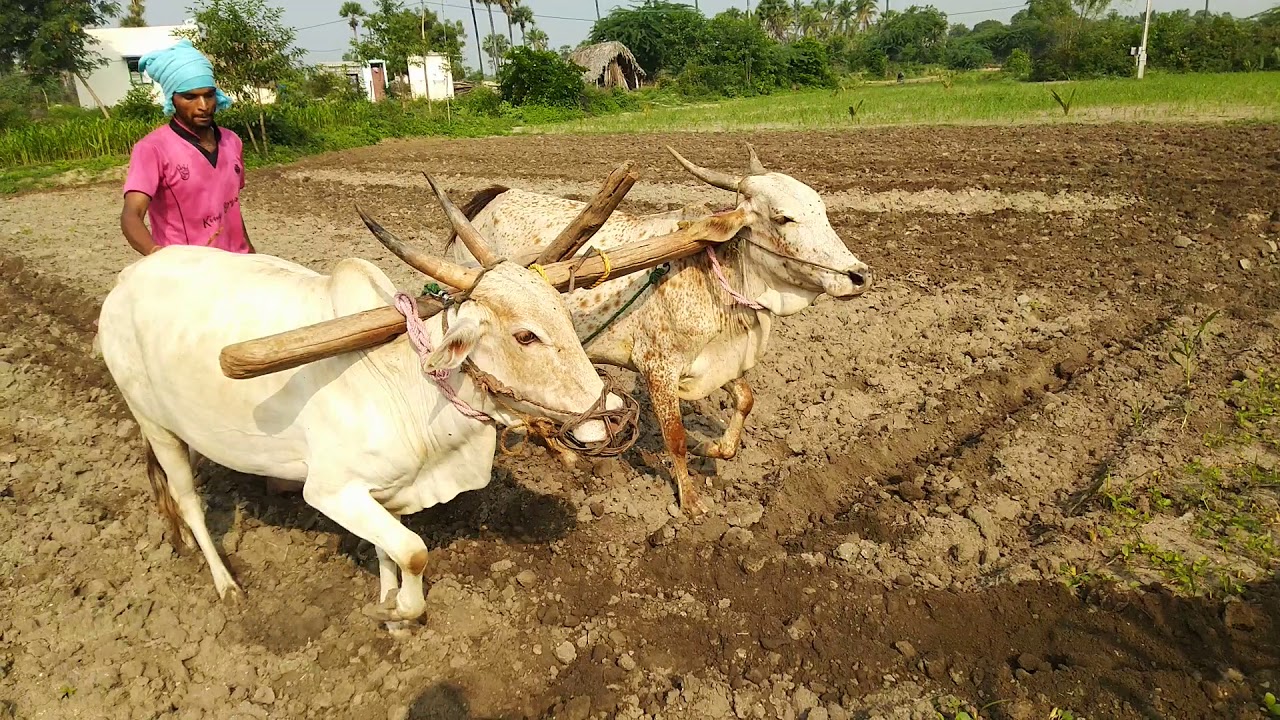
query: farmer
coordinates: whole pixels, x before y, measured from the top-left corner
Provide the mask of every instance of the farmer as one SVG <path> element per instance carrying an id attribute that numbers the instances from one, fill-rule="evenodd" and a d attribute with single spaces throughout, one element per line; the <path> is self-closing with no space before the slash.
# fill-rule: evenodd
<path id="1" fill-rule="evenodd" d="M 229 106 L 232 100 L 216 87 L 211 62 L 185 39 L 172 46 L 143 56 L 138 67 L 162 86 L 164 111 L 172 120 L 148 134 L 133 147 L 125 183 L 121 229 L 130 246 L 144 256 L 168 245 L 203 245 L 241 253 L 254 253 L 241 213 L 239 195 L 244 183 L 242 140 L 231 130 L 217 126 L 214 113 Z M 144 222 L 144 214 L 150 219 L 150 230 Z"/>

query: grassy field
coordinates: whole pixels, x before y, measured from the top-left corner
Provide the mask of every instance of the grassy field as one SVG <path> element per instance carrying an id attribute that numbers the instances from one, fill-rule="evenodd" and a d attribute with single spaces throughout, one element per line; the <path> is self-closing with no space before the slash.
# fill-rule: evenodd
<path id="1" fill-rule="evenodd" d="M 562 123 L 526 127 L 525 131 L 552 133 L 618 133 L 678 131 L 721 131 L 757 129 L 815 129 L 894 125 L 1018 124 L 1027 123 L 1078 122 L 1280 120 L 1280 72 L 1258 73 L 1149 75 L 1144 79 L 1109 79 L 1053 83 L 1027 83 L 966 74 L 949 84 L 939 81 L 851 86 L 838 90 L 799 92 L 713 103 L 668 106 L 647 102 L 643 111 Z M 1050 92 L 1054 91 L 1070 105 L 1068 114 Z"/>

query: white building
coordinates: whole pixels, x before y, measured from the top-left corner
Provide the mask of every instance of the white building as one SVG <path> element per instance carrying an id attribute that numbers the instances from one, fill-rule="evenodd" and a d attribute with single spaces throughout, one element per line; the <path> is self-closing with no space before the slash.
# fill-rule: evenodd
<path id="1" fill-rule="evenodd" d="M 94 95 L 105 105 L 113 106 L 122 100 L 134 86 L 147 85 L 153 86 L 156 105 L 162 103 L 161 87 L 138 69 L 139 60 L 146 54 L 169 47 L 181 39 L 175 32 L 195 25 L 190 21 L 183 25 L 157 26 L 130 28 L 95 28 L 86 30 L 92 41 L 87 47 L 108 61 L 85 76 L 88 87 L 77 78 L 75 86 L 80 105 L 85 108 L 93 109 L 97 107 Z M 262 89 L 256 92 L 263 103 L 272 103 L 276 98 L 271 89 Z"/>
<path id="2" fill-rule="evenodd" d="M 407 80 L 412 98 L 420 99 L 441 100 L 454 97 L 454 84 L 451 66 L 447 56 L 436 53 L 430 53 L 424 56 L 411 56 L 407 58 L 408 76 L 399 78 L 402 82 Z M 386 97 L 388 88 L 393 79 L 386 70 L 386 62 L 381 59 L 371 59 L 367 63 L 345 62 L 322 62 L 315 64 L 318 68 L 345 77 L 362 91 L 370 102 L 378 102 Z"/>
<path id="3" fill-rule="evenodd" d="M 438 53 L 430 53 L 424 56 L 411 56 L 407 58 L 410 90 L 413 98 L 425 98 L 433 101 L 454 97 L 454 85 L 451 65 L 448 57 Z"/>

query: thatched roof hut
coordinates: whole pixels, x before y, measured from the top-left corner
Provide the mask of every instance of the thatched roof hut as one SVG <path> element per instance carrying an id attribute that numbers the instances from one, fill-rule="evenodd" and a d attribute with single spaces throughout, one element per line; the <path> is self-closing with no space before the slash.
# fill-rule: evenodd
<path id="1" fill-rule="evenodd" d="M 645 73 L 629 49 L 618 41 L 609 41 L 579 48 L 570 54 L 569 60 L 585 69 L 583 76 L 585 82 L 606 88 L 620 87 L 627 90 L 637 90 Z"/>

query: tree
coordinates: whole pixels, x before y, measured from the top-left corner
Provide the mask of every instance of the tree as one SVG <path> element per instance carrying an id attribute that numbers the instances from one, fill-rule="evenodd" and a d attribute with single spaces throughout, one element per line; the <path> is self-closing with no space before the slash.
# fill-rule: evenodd
<path id="1" fill-rule="evenodd" d="M 249 132 L 251 142 L 264 156 L 269 150 L 264 111 L 259 89 L 275 87 L 278 79 L 296 69 L 304 50 L 293 47 L 295 31 L 281 22 L 283 11 L 279 8 L 267 6 L 263 0 L 203 0 L 204 4 L 194 13 L 197 29 L 182 28 L 174 33 L 186 37 L 212 62 L 218 83 L 225 90 L 241 99 L 248 98 L 258 112 L 261 146 L 257 145 L 250 125 Z"/>
<path id="2" fill-rule="evenodd" d="M 7 0 L 0 7 L 0 52 L 0 70 L 18 67 L 30 76 L 32 83 L 38 85 L 46 84 L 67 73 L 72 74 L 84 85 L 105 117 L 110 118 L 109 110 L 84 79 L 84 74 L 108 62 L 89 47 L 92 41 L 85 28 L 104 25 L 108 19 L 116 16 L 120 9 L 119 4 L 111 0 L 63 0 L 59 2 L 44 0 Z"/>
<path id="3" fill-rule="evenodd" d="M 549 37 L 546 32 L 537 27 L 533 27 L 527 32 L 526 41 L 527 46 L 535 50 L 542 51 L 548 50 L 549 44 Z"/>
<path id="4" fill-rule="evenodd" d="M 630 49 L 643 69 L 653 76 L 663 70 L 679 73 L 701 44 L 707 20 L 700 12 L 691 6 L 666 0 L 644 0 L 643 4 L 627 8 L 617 7 L 593 25 L 589 38 L 592 43 L 620 41 Z"/>
<path id="5" fill-rule="evenodd" d="M 406 8 L 401 0 L 378 0 L 375 10 L 364 18 L 364 35 L 361 41 L 352 43 L 352 56 L 363 63 L 375 58 L 386 61 L 388 74 L 393 77 L 401 77 L 408 74 L 408 57 L 437 51 L 449 58 L 455 75 L 462 76 L 462 25 L 440 20 L 434 12 L 423 8 L 421 12 Z"/>
<path id="6" fill-rule="evenodd" d="M 554 52 L 533 50 L 526 47 L 516 47 L 511 49 L 498 77 L 502 98 L 514 105 L 536 104 L 541 105 L 569 107 L 577 105 L 584 89 L 583 68 L 561 58 Z M 500 35 L 490 35 L 487 40 L 507 40 Z"/>
<path id="7" fill-rule="evenodd" d="M 477 46 L 476 44 L 478 63 L 478 69 L 483 79 L 484 69 L 483 56 L 480 41 L 480 32 L 475 7 L 475 0 L 469 0 L 470 9 L 473 22 L 473 27 L 477 41 Z"/>
<path id="8" fill-rule="evenodd" d="M 490 36 L 496 35 L 496 28 L 493 15 L 493 6 L 499 0 L 477 0 L 486 6 L 491 30 Z M 491 52 L 490 54 L 493 72 L 496 77 L 501 56 L 495 58 Z M 488 53 L 489 47 L 487 39 L 480 44 Z"/>
<path id="9" fill-rule="evenodd" d="M 522 4 L 516 5 L 511 14 L 511 21 L 521 28 L 522 38 L 522 44 L 527 44 L 526 28 L 533 26 L 535 21 L 534 13 L 530 7 Z"/>
<path id="10" fill-rule="evenodd" d="M 760 0 L 756 10 L 756 16 L 764 29 L 775 40 L 781 42 L 787 38 L 792 24 L 792 7 L 784 0 Z"/>
<path id="11" fill-rule="evenodd" d="M 359 43 L 358 29 L 361 18 L 365 16 L 366 12 L 359 2 L 355 2 L 351 0 L 348 0 L 341 5 L 338 15 L 347 20 L 352 32 L 352 43 Z"/>
<path id="12" fill-rule="evenodd" d="M 863 32 L 868 31 L 878 12 L 878 8 L 876 0 L 855 0 L 855 21 Z"/>
<path id="13" fill-rule="evenodd" d="M 489 56 L 493 67 L 500 70 L 501 61 L 511 47 L 509 41 L 506 37 L 496 33 L 492 33 L 484 38 L 482 45 L 485 51 Z M 497 71 L 494 76 L 498 76 Z"/>
<path id="14" fill-rule="evenodd" d="M 128 7 L 128 13 L 120 20 L 120 27 L 145 27 L 146 23 L 144 17 L 145 9 L 143 0 L 131 0 Z"/>

